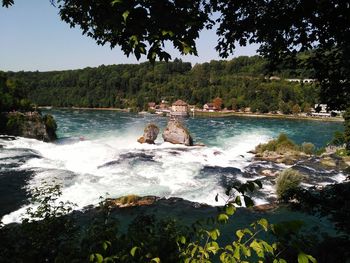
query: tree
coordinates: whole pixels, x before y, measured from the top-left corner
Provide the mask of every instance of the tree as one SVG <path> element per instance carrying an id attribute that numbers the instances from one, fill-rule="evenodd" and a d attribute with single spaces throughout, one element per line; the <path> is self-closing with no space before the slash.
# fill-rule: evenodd
<path id="1" fill-rule="evenodd" d="M 175 1 L 168 0 L 154 1 L 137 0 L 133 1 L 113 0 L 108 1 L 104 0 L 85 1 L 73 0 L 50 0 L 59 7 L 61 19 L 66 22 L 72 27 L 80 27 L 83 34 L 95 39 L 97 43 L 102 45 L 109 44 L 112 48 L 119 45 L 126 55 L 134 54 L 138 58 L 145 54 L 149 60 L 154 61 L 157 57 L 161 60 L 170 60 L 170 55 L 165 50 L 164 42 L 169 41 L 183 54 L 192 54 L 197 55 L 195 40 L 199 37 L 199 31 L 205 28 L 211 28 L 216 24 L 218 39 L 216 49 L 221 57 L 225 58 L 234 52 L 237 44 L 244 45 L 255 43 L 260 45 L 258 52 L 269 60 L 268 64 L 270 72 L 278 67 L 282 63 L 296 66 L 301 63 L 312 69 L 321 86 L 322 100 L 332 108 L 345 109 L 350 104 L 349 81 L 348 76 L 350 72 L 350 46 L 347 41 L 350 37 L 350 0 L 319 0 L 301 1 L 287 0 L 265 1 L 256 0 L 248 1 L 213 0 Z M 3 6 L 7 7 L 13 4 L 14 0 L 2 0 Z M 304 52 L 304 56 L 297 56 L 300 52 Z M 220 16 L 214 15 L 220 12 Z"/>
<path id="2" fill-rule="evenodd" d="M 309 114 L 311 113 L 311 104 L 307 103 L 305 103 L 303 108 L 303 112 Z"/>
<path id="3" fill-rule="evenodd" d="M 232 100 L 232 106 L 231 106 L 233 111 L 237 111 L 238 109 L 238 105 L 237 100 L 238 99 L 234 98 Z"/>
<path id="4" fill-rule="evenodd" d="M 168 61 L 171 57 L 165 50 L 165 42 L 169 41 L 183 54 L 192 54 L 197 55 L 196 42 L 202 29 L 217 26 L 218 41 L 216 49 L 221 57 L 225 58 L 234 52 L 237 43 L 243 46 L 255 43 L 260 45 L 258 52 L 268 59 L 268 73 L 276 70 L 281 63 L 296 67 L 301 64 L 305 65 L 319 82 L 321 87 L 321 101 L 327 103 L 330 109 L 345 109 L 350 106 L 350 47 L 349 43 L 350 35 L 350 0 L 314 0 L 304 1 L 286 0 L 266 1 L 254 0 L 250 1 L 212 0 L 176 1 L 168 0 L 152 1 L 136 0 L 132 1 L 114 0 L 107 1 L 103 0 L 85 1 L 73 0 L 49 0 L 58 6 L 61 19 L 73 27 L 81 27 L 82 33 L 92 38 L 100 45 L 110 44 L 111 48 L 119 45 L 126 55 L 134 54 L 138 59 L 144 54 L 152 62 L 157 58 Z M 9 8 L 15 0 L 2 0 L 2 5 Z M 298 57 L 299 52 L 304 52 L 307 56 Z M 218 17 L 214 15 L 220 13 Z"/>
<path id="5" fill-rule="evenodd" d="M 300 106 L 297 104 L 295 104 L 292 108 L 292 113 L 295 115 L 299 114 L 301 111 Z"/>
<path id="6" fill-rule="evenodd" d="M 349 155 L 350 155 L 350 108 L 348 108 L 346 112 L 344 114 L 345 124 L 344 137 L 346 145 L 346 149 Z"/>
<path id="7" fill-rule="evenodd" d="M 222 108 L 223 100 L 219 97 L 215 97 L 217 98 L 213 99 L 213 103 L 215 108 L 219 110 L 221 110 L 221 106 Z"/>

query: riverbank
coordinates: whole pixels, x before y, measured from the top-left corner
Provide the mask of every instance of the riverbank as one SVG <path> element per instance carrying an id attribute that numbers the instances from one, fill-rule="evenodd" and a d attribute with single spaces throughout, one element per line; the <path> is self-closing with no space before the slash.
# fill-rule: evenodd
<path id="1" fill-rule="evenodd" d="M 314 117 L 310 116 L 288 115 L 279 114 L 263 113 L 253 113 L 235 112 L 231 111 L 213 112 L 199 111 L 195 111 L 194 116 L 201 117 L 226 117 L 235 116 L 242 117 L 263 118 L 283 119 L 304 120 L 318 121 L 335 122 L 342 122 L 345 120 L 341 117 Z M 191 113 L 191 116 L 193 116 L 193 113 Z"/>
<path id="2" fill-rule="evenodd" d="M 317 121 L 332 122 L 344 122 L 344 119 L 341 117 L 316 117 L 310 116 L 288 115 L 279 114 L 263 113 L 252 113 L 238 112 L 228 111 L 214 112 L 200 111 L 196 110 L 194 114 L 195 117 L 206 117 L 210 118 L 225 117 L 233 117 L 231 116 L 240 117 L 263 118 L 280 119 L 303 120 Z M 108 111 L 126 112 L 130 112 L 130 109 L 112 108 L 100 108 L 78 107 L 61 107 L 43 106 L 39 106 L 38 109 L 48 109 L 46 110 L 52 109 L 85 110 Z M 193 112 L 190 112 L 190 116 L 193 116 Z M 162 116 L 161 114 L 157 116 Z"/>
<path id="3" fill-rule="evenodd" d="M 80 107 L 61 107 L 43 106 L 39 106 L 38 109 L 44 109 L 48 110 L 53 109 L 60 109 L 77 110 L 92 110 L 107 111 L 111 111 L 126 112 L 130 112 L 130 109 L 112 108 L 98 108 Z"/>

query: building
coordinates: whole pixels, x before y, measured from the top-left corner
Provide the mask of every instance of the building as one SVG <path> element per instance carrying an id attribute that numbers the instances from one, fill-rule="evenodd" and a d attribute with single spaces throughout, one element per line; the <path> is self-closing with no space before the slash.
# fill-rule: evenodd
<path id="1" fill-rule="evenodd" d="M 268 79 L 271 80 L 277 81 L 281 80 L 281 78 L 277 76 L 272 76 Z"/>
<path id="2" fill-rule="evenodd" d="M 302 83 L 300 82 L 305 83 L 313 83 L 317 81 L 316 79 L 302 79 L 297 78 L 293 79 L 286 79 L 286 81 L 291 82 L 297 82 Z"/>
<path id="3" fill-rule="evenodd" d="M 331 117 L 331 113 L 329 112 L 328 111 L 328 105 L 326 104 L 316 104 L 315 103 L 314 108 L 311 112 L 311 116 L 318 117 Z M 319 111 L 316 111 L 317 108 L 319 108 Z"/>
<path id="4" fill-rule="evenodd" d="M 159 109 L 164 110 L 168 110 L 169 109 L 169 105 L 167 103 L 163 103 L 163 102 L 159 105 Z"/>
<path id="5" fill-rule="evenodd" d="M 185 102 L 181 100 L 177 100 L 172 104 L 171 111 L 171 115 L 178 116 L 187 116 L 188 114 L 188 104 Z"/>
<path id="6" fill-rule="evenodd" d="M 203 108 L 204 111 L 209 111 L 211 112 L 216 111 L 218 110 L 213 103 L 208 103 L 204 105 Z"/>
<path id="7" fill-rule="evenodd" d="M 149 102 L 148 104 L 148 108 L 154 110 L 156 107 L 156 103 L 154 102 Z"/>

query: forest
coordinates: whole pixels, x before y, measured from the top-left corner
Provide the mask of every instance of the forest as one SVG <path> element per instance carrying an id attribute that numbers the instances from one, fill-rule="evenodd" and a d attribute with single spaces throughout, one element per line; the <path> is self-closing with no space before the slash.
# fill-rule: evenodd
<path id="1" fill-rule="evenodd" d="M 285 81 L 284 78 L 309 78 L 313 73 L 303 68 L 294 68 L 288 65 L 281 65 L 278 71 L 273 74 L 277 76 L 282 80 L 270 80 L 267 76 L 267 61 L 259 56 L 241 56 L 228 61 L 224 60 L 192 65 L 179 59 L 168 63 L 162 62 L 134 64 L 102 65 L 96 68 L 87 67 L 83 69 L 74 70 L 43 72 L 7 72 L 8 78 L 18 86 L 28 97 L 31 101 L 40 106 L 69 107 L 73 106 L 94 108 L 101 107 L 130 108 L 137 111 L 147 109 L 148 102 L 159 102 L 163 99 L 173 102 L 178 99 L 184 100 L 188 103 L 200 107 L 218 97 L 223 99 L 223 108 L 232 109 L 238 109 L 251 106 L 252 111 L 268 112 L 281 111 L 286 114 L 291 113 L 294 107 L 306 111 L 312 105 L 319 102 L 318 97 L 319 89 L 317 84 L 305 84 Z"/>

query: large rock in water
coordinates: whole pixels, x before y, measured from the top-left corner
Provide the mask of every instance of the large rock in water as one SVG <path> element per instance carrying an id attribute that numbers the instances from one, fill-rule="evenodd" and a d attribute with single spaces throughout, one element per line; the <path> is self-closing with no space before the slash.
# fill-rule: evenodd
<path id="1" fill-rule="evenodd" d="M 53 141 L 57 138 L 56 133 L 57 126 L 54 118 L 50 115 L 46 115 L 42 116 L 39 112 L 28 112 L 24 113 L 20 112 L 10 112 L 1 116 L 1 122 L 3 122 L 3 125 L 0 124 L 0 133 L 11 135 L 37 139 L 47 142 Z"/>
<path id="2" fill-rule="evenodd" d="M 143 136 L 141 137 L 137 140 L 139 143 L 143 143 L 154 144 L 155 140 L 156 140 L 159 133 L 159 129 L 156 125 L 151 123 L 152 124 L 149 124 L 145 127 Z"/>
<path id="3" fill-rule="evenodd" d="M 193 140 L 189 132 L 186 128 L 179 120 L 175 119 L 176 120 L 170 120 L 162 135 L 165 142 L 169 142 L 175 144 L 183 144 L 189 146 L 193 146 Z"/>

